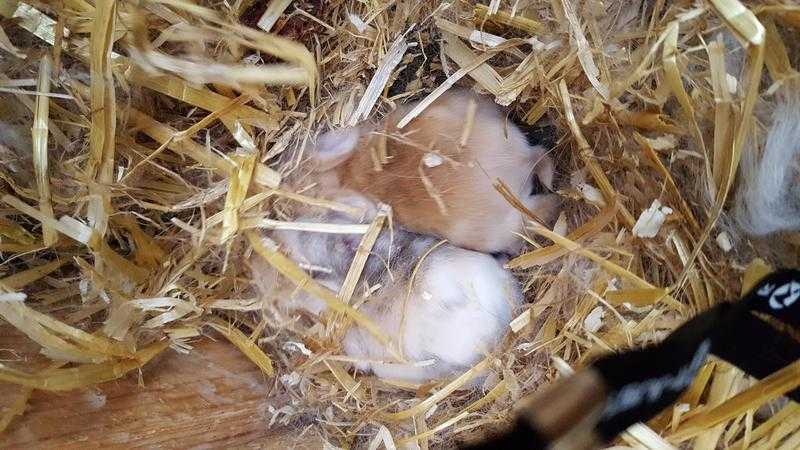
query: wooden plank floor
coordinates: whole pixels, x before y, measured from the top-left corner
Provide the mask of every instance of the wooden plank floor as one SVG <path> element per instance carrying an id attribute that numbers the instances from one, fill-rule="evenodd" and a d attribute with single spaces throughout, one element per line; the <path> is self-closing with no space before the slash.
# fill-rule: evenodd
<path id="1" fill-rule="evenodd" d="M 145 368 L 142 374 L 144 388 L 138 385 L 138 373 L 92 388 L 62 393 L 34 392 L 24 415 L 15 419 L 0 439 L 0 448 L 19 449 L 163 448 L 321 448 L 321 441 L 304 438 L 298 443 L 292 436 L 298 434 L 289 430 L 266 429 L 269 419 L 266 394 L 271 383 L 258 368 L 227 342 L 205 339 L 196 345 L 196 353 L 184 355 L 171 351 Z M 12 402 L 19 392 L 19 387 L 0 384 L 0 409 Z M 0 332 L 0 348 L 8 348 L 9 334 Z"/>

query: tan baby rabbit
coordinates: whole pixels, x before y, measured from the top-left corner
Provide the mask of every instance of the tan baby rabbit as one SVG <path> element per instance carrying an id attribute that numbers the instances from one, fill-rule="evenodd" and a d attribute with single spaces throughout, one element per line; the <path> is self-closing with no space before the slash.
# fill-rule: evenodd
<path id="1" fill-rule="evenodd" d="M 319 136 L 315 145 L 309 149 L 319 180 L 325 192 L 341 188 L 353 190 L 390 205 L 398 223 L 412 231 L 444 237 L 457 246 L 484 252 L 516 252 L 523 241 L 515 234 L 523 231 L 523 217 L 493 188 L 493 182 L 500 178 L 541 220 L 548 221 L 555 217 L 559 203 L 557 196 L 551 193 L 554 170 L 552 161 L 541 146 L 531 146 L 518 128 L 507 121 L 501 110 L 490 100 L 465 90 L 453 90 L 441 96 L 401 130 L 396 125 L 414 105 L 410 104 L 397 109 L 378 125 L 363 124 L 356 127 L 332 130 Z M 471 127 L 467 125 L 470 110 L 474 111 Z M 385 164 L 377 163 L 385 148 Z"/>

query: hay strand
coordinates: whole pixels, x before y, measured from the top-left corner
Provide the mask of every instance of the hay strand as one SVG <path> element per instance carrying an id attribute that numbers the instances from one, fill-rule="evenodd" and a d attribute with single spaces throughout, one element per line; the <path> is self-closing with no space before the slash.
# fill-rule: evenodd
<path id="1" fill-rule="evenodd" d="M 34 125 L 32 129 L 33 153 L 33 158 L 37 179 L 37 186 L 39 194 L 39 207 L 42 214 L 53 220 L 53 210 L 51 202 L 47 146 L 48 146 L 49 114 L 49 98 L 44 95 L 50 92 L 50 78 L 52 70 L 52 64 L 47 54 L 40 60 L 36 105 L 34 116 Z M 42 231 L 44 245 L 49 247 L 56 243 L 57 233 L 49 226 L 43 226 Z"/>

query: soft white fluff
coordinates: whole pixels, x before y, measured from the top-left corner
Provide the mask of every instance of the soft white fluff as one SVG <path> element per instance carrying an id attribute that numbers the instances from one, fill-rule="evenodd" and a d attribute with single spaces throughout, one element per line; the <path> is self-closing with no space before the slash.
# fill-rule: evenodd
<path id="1" fill-rule="evenodd" d="M 745 231 L 753 235 L 761 236 L 783 231 L 800 231 L 800 151 L 800 86 L 794 83 L 787 83 L 776 94 L 771 124 L 769 125 L 763 153 L 759 156 L 755 148 L 745 148 L 740 168 L 740 185 L 735 213 L 738 222 Z"/>

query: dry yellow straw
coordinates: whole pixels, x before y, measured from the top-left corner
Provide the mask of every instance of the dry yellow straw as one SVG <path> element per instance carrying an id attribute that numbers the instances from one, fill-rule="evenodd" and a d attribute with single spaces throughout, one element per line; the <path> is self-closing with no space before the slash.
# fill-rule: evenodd
<path id="1" fill-rule="evenodd" d="M 384 420 L 392 422 L 396 422 L 404 420 L 425 412 L 433 406 L 461 387 L 471 379 L 488 367 L 491 360 L 487 358 L 483 360 L 436 392 L 436 393 L 430 396 L 416 405 L 408 409 L 394 413 L 383 413 L 379 416 Z"/>
<path id="2" fill-rule="evenodd" d="M 89 178 L 96 179 L 97 183 L 90 184 L 90 199 L 88 209 L 88 218 L 96 233 L 102 238 L 106 233 L 110 211 L 110 193 L 107 186 L 112 182 L 114 163 L 116 124 L 116 98 L 110 56 L 117 13 L 115 0 L 98 0 L 91 37 L 91 46 L 90 67 L 92 83 L 90 88 L 92 113 L 91 117 L 92 125 L 90 137 L 90 152 L 86 167 L 86 173 Z"/>
<path id="3" fill-rule="evenodd" d="M 753 386 L 714 408 L 690 419 L 680 426 L 678 431 L 669 439 L 680 441 L 699 435 L 709 428 L 733 418 L 747 411 L 772 400 L 800 386 L 800 361 L 797 361 L 763 379 Z"/>
<path id="4" fill-rule="evenodd" d="M 133 354 L 133 358 L 96 364 L 84 364 L 73 368 L 52 370 L 41 374 L 28 374 L 3 367 L 0 367 L 0 381 L 6 382 L 37 389 L 49 391 L 65 391 L 92 385 L 121 378 L 129 372 L 142 367 L 153 358 L 164 351 L 168 346 L 168 341 L 162 341 L 150 345 Z"/>
<path id="5" fill-rule="evenodd" d="M 224 336 L 233 344 L 249 359 L 259 367 L 266 375 L 270 376 L 274 375 L 274 370 L 270 358 L 251 340 L 239 330 L 231 325 L 217 318 L 213 318 L 207 323 L 213 328 L 219 332 Z"/>
<path id="6" fill-rule="evenodd" d="M 37 85 L 37 91 L 36 106 L 34 114 L 34 124 L 32 129 L 33 151 L 33 160 L 37 178 L 37 184 L 39 195 L 39 208 L 42 214 L 50 218 L 54 217 L 51 201 L 48 161 L 48 141 L 49 109 L 50 99 L 45 94 L 50 92 L 50 79 L 52 67 L 49 55 L 44 55 L 40 61 L 39 70 L 39 79 Z M 53 246 L 57 239 L 57 233 L 51 227 L 43 225 L 42 230 L 44 246 Z"/>

